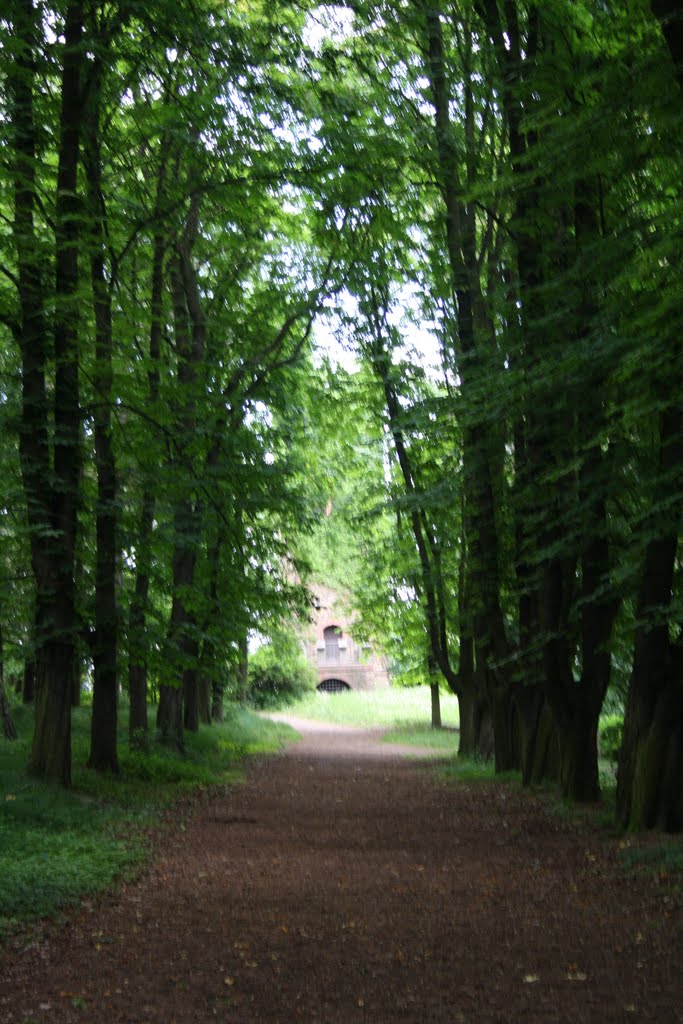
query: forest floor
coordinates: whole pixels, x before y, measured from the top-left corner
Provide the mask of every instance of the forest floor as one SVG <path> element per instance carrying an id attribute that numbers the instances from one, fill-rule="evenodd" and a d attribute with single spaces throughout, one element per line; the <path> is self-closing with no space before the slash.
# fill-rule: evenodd
<path id="1" fill-rule="evenodd" d="M 17 937 L 4 948 L 0 965 L 0 1020 L 5 1024 L 72 1022 L 103 1024 L 204 1024 L 208 1022 L 328 1022 L 332 1024 L 564 1022 L 683 1021 L 683 895 L 662 877 L 625 872 L 619 858 L 623 838 L 608 837 L 591 818 L 561 815 L 546 800 L 504 783 L 453 781 L 419 751 L 382 744 L 378 732 L 294 721 L 303 741 L 250 766 L 245 782 L 203 804 L 159 837 L 153 859 L 143 875 L 63 919 Z"/>

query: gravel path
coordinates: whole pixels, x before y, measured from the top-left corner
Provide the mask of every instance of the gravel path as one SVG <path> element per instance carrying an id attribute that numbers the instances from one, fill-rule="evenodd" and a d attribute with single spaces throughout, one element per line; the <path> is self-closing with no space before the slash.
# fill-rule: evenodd
<path id="1" fill-rule="evenodd" d="M 184 1024 L 267 1022 L 510 1024 L 514 1022 L 683 1022 L 683 909 L 680 894 L 655 880 L 623 875 L 617 864 L 618 840 L 606 840 L 586 826 L 550 815 L 539 800 L 510 786 L 450 782 L 428 761 L 405 757 L 406 750 L 381 743 L 377 732 L 295 723 L 304 738 L 285 752 L 251 765 L 245 782 L 205 806 L 160 842 L 152 866 L 141 879 L 80 910 L 66 923 L 49 925 L 34 942 L 6 950 L 0 976 L 0 1021 L 4 1024 L 94 1022 L 103 1024 Z"/>

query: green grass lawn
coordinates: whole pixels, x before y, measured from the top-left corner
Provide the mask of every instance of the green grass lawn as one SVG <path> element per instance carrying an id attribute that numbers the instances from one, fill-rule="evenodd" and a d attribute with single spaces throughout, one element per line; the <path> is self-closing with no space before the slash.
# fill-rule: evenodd
<path id="1" fill-rule="evenodd" d="M 241 707 L 227 707 L 224 724 L 201 728 L 198 735 L 186 734 L 186 753 L 182 755 L 151 743 L 148 754 L 130 748 L 127 739 L 127 715 L 124 708 L 120 723 L 120 776 L 101 776 L 84 768 L 89 746 L 89 708 L 76 709 L 73 714 L 73 785 L 70 791 L 29 778 L 25 771 L 32 735 L 33 709 L 20 706 L 12 710 L 20 738 L 12 743 L 0 738 L 0 937 L 15 925 L 49 915 L 95 891 L 108 887 L 118 878 L 135 871 L 148 854 L 150 829 L 160 827 L 162 811 L 179 798 L 211 785 L 227 783 L 239 777 L 241 761 L 250 754 L 274 751 L 294 735 L 288 727 L 265 720 Z"/>
<path id="2" fill-rule="evenodd" d="M 408 722 L 391 730 L 383 736 L 383 740 L 389 743 L 427 748 L 443 754 L 444 756 L 457 755 L 459 740 L 459 733 L 453 726 L 435 730 L 428 724 L 416 722 Z"/>
<path id="3" fill-rule="evenodd" d="M 387 742 L 433 747 L 455 753 L 457 749 L 459 720 L 457 699 L 451 694 L 441 692 L 441 705 L 443 730 L 431 730 L 431 701 L 429 686 L 408 688 L 396 687 L 374 691 L 348 691 L 336 694 L 314 692 L 287 708 L 288 712 L 298 717 L 363 728 L 385 728 L 389 730 L 385 737 Z"/>

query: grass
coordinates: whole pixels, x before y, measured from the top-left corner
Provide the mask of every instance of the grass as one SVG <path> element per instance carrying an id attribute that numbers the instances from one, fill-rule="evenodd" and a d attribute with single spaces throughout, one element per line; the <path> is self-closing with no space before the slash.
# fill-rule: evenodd
<path id="1" fill-rule="evenodd" d="M 659 834 L 654 841 L 650 837 L 626 838 L 620 842 L 620 861 L 627 871 L 642 872 L 656 876 L 659 881 L 668 881 L 680 890 L 683 886 L 683 840 L 679 835 L 665 836 Z"/>
<path id="2" fill-rule="evenodd" d="M 390 731 L 384 735 L 383 740 L 388 743 L 420 747 L 440 752 L 446 755 L 457 755 L 459 741 L 459 732 L 453 727 L 434 730 L 430 724 L 420 723 L 408 723 Z"/>
<path id="3" fill-rule="evenodd" d="M 89 744 L 89 710 L 77 708 L 73 714 L 73 786 L 70 791 L 29 778 L 25 773 L 33 727 L 32 709 L 20 706 L 12 710 L 19 737 L 13 744 L 0 738 L 0 938 L 16 926 L 56 912 L 134 872 L 148 854 L 150 829 L 161 826 L 162 812 L 182 795 L 239 778 L 241 761 L 248 755 L 276 750 L 294 733 L 285 726 L 264 720 L 242 708 L 228 707 L 224 724 L 201 728 L 197 735 L 186 735 L 187 749 L 183 757 L 172 750 L 151 745 L 146 755 L 129 747 L 127 740 L 127 716 L 124 709 L 120 724 L 120 776 L 99 775 L 84 768 Z"/>
<path id="4" fill-rule="evenodd" d="M 442 772 L 447 778 L 465 782 L 518 782 L 519 777 L 518 773 L 510 772 L 495 774 L 493 761 L 484 761 L 480 759 L 459 759 L 455 758 L 442 768 Z"/>
<path id="5" fill-rule="evenodd" d="M 395 687 L 373 691 L 348 691 L 336 694 L 314 692 L 287 708 L 288 713 L 303 718 L 362 728 L 385 728 L 393 730 L 387 738 L 392 742 L 413 742 L 418 745 L 424 745 L 425 734 L 438 735 L 438 731 L 432 731 L 430 727 L 431 714 L 430 693 L 429 686 L 407 688 Z M 459 724 L 457 699 L 453 695 L 441 693 L 442 724 L 448 729 L 456 729 Z M 393 738 L 400 734 L 406 736 L 413 736 L 413 740 Z"/>

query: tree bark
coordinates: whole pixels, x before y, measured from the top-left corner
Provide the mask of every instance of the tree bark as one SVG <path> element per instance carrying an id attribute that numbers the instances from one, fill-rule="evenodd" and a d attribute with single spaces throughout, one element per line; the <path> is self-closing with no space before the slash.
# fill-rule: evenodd
<path id="1" fill-rule="evenodd" d="M 30 655 L 25 660 L 22 681 L 22 703 L 29 704 L 33 702 L 35 695 L 35 663 L 34 656 Z"/>
<path id="2" fill-rule="evenodd" d="M 494 446 L 490 429 L 475 411 L 463 430 L 464 487 L 472 529 L 468 543 L 471 571 L 475 647 L 478 669 L 492 707 L 496 771 L 515 767 L 514 717 L 508 666 L 510 653 L 500 601 L 499 549 L 490 459 Z M 446 214 L 446 243 L 457 318 L 457 336 L 452 347 L 459 352 L 458 368 L 463 384 L 463 395 L 473 394 L 473 382 L 482 365 L 475 329 L 475 298 L 483 308 L 476 254 L 476 230 L 473 212 L 465 203 L 459 178 L 457 157 L 453 147 L 442 28 L 439 10 L 426 6 L 424 13 L 427 71 L 435 113 L 434 125 L 440 173 L 440 186 Z"/>
<path id="3" fill-rule="evenodd" d="M 146 478 L 143 490 L 136 547 L 136 571 L 135 586 L 129 610 L 129 649 L 128 682 L 130 706 L 129 732 L 132 741 L 142 741 L 148 730 L 147 706 L 148 688 L 146 622 L 150 580 L 151 550 L 156 502 L 153 488 Z M 151 410 L 157 409 L 160 393 L 160 367 L 163 318 L 164 262 L 166 243 L 163 233 L 159 230 L 154 234 L 150 306 L 148 393 Z M 160 218 L 167 171 L 167 158 L 166 145 L 162 141 L 155 204 L 155 217 Z"/>
<path id="4" fill-rule="evenodd" d="M 199 307 L 199 297 L 195 273 L 191 263 L 191 252 L 199 213 L 197 203 L 193 200 L 184 237 L 179 244 L 171 272 L 176 348 L 178 355 L 177 381 L 179 390 L 179 407 L 177 427 L 177 467 L 179 471 L 178 490 L 174 511 L 173 593 L 168 638 L 168 650 L 177 674 L 170 688 L 178 689 L 181 708 L 184 698 L 187 709 L 186 719 L 192 732 L 198 728 L 197 688 L 197 624 L 190 603 L 200 542 L 202 514 L 201 506 L 194 492 L 194 486 L 191 451 L 195 440 L 198 373 L 204 356 L 204 327 Z M 169 688 L 169 684 L 161 683 L 161 692 Z M 183 714 L 181 710 L 180 719 L 182 732 Z"/>
<path id="5" fill-rule="evenodd" d="M 129 735 L 131 742 L 144 745 L 148 727 L 147 703 L 148 695 L 148 678 L 145 630 L 150 581 L 149 560 L 154 517 L 155 499 L 152 491 L 144 489 L 136 547 L 136 570 L 135 585 L 129 610 L 128 651 L 128 686 L 130 706 Z"/>
<path id="6" fill-rule="evenodd" d="M 527 692 L 519 695 L 524 734 L 524 778 L 537 781 L 539 770 L 559 775 L 564 794 L 574 799 L 593 800 L 598 798 L 597 735 L 598 718 L 610 676 L 609 646 L 615 607 L 609 584 L 610 556 L 607 538 L 606 467 L 601 444 L 605 428 L 606 376 L 597 351 L 589 351 L 582 333 L 592 329 L 599 299 L 598 283 L 584 274 L 585 255 L 599 237 L 596 183 L 580 177 L 575 183 L 573 220 L 576 249 L 574 257 L 582 268 L 578 282 L 580 328 L 574 343 L 584 347 L 582 388 L 572 403 L 577 415 L 570 418 L 552 398 L 531 394 L 523 424 L 517 427 L 515 442 L 518 503 L 517 574 L 520 587 L 520 676 Z M 524 359 L 532 368 L 544 357 L 548 335 L 542 292 L 546 266 L 554 264 L 564 273 L 570 272 L 566 208 L 546 209 L 546 223 L 559 222 L 555 238 L 537 214 L 544 207 L 539 183 L 530 172 L 532 149 L 539 142 L 531 125 L 524 131 L 524 97 L 531 87 L 529 79 L 543 34 L 542 7 L 529 10 L 527 38 L 522 39 L 516 4 L 508 0 L 500 7 L 496 0 L 483 0 L 479 5 L 499 63 L 502 101 L 508 127 L 513 176 L 516 180 L 513 227 L 516 241 L 524 335 Z M 539 514 L 537 482 L 550 468 L 558 478 L 539 530 L 529 526 Z M 576 551 L 565 540 L 567 513 L 581 507 L 581 539 Z M 529 682 L 542 685 L 544 699 L 528 694 Z M 575 681 L 573 669 L 577 653 L 581 655 L 582 675 Z M 580 457 L 580 470 L 574 479 L 570 466 Z M 577 620 L 581 629 L 575 637 L 570 623 Z M 551 737 L 550 710 L 557 736 Z M 574 583 L 580 566 L 581 589 Z"/>
<path id="7" fill-rule="evenodd" d="M 217 686 L 218 669 L 215 637 L 222 613 L 218 598 L 218 586 L 221 563 L 221 553 L 224 541 L 224 530 L 221 524 L 215 530 L 211 539 L 207 541 L 207 560 L 208 580 L 207 611 L 203 620 L 199 679 L 198 684 L 199 720 L 205 724 L 209 724 L 214 720 L 213 701 L 214 696 L 222 716 L 222 686 Z M 212 448 L 207 464 L 213 466 L 217 458 L 218 452 L 216 448 Z M 214 451 L 216 459 L 212 458 Z"/>
<path id="8" fill-rule="evenodd" d="M 248 668 L 249 664 L 248 639 L 246 630 L 239 640 L 239 656 L 237 668 L 237 682 L 238 700 L 242 703 L 247 703 L 249 694 L 249 687 Z"/>
<path id="9" fill-rule="evenodd" d="M 181 685 L 173 686 L 166 684 L 161 684 L 159 688 L 159 702 L 157 710 L 156 724 L 161 742 L 175 745 L 180 752 L 184 752 L 183 709 L 183 693 Z"/>
<path id="10" fill-rule="evenodd" d="M 184 721 L 184 726 L 188 731 L 196 733 L 199 729 L 200 711 L 199 685 L 200 681 L 197 665 L 198 653 L 198 646 L 196 639 L 191 646 L 191 653 L 195 663 L 183 672 Z"/>
<path id="11" fill-rule="evenodd" d="M 19 56 L 10 76 L 15 155 L 14 193 L 15 211 L 14 235 L 18 266 L 18 286 L 21 317 L 22 387 L 21 466 L 28 513 L 32 565 L 36 581 L 36 717 L 29 771 L 47 780 L 70 784 L 71 745 L 70 714 L 75 665 L 77 631 L 74 570 L 81 455 L 78 368 L 78 245 L 80 234 L 80 215 L 77 184 L 82 117 L 83 3 L 68 3 L 65 14 L 55 218 L 54 385 L 51 417 L 46 384 L 47 348 L 41 270 L 41 256 L 34 225 L 36 198 L 36 134 L 34 120 L 34 48 L 38 34 L 37 14 L 30 0 L 15 0 L 12 9 L 13 25 L 19 44 Z M 50 464 L 50 419 L 53 427 L 53 460 Z"/>
<path id="12" fill-rule="evenodd" d="M 623 738 L 618 767 L 617 814 L 623 826 L 638 829 L 660 827 L 669 831 L 683 831 L 683 801 L 681 783 L 683 776 L 683 676 L 679 645 L 671 640 L 668 612 L 671 602 L 680 527 L 683 516 L 683 482 L 680 477 L 683 464 L 683 411 L 676 396 L 661 415 L 659 480 L 653 495 L 652 537 L 646 548 L 637 607 L 637 627 L 630 683 L 625 712 Z M 662 522 L 657 506 L 669 504 L 672 493 L 677 496 Z"/>
<path id="13" fill-rule="evenodd" d="M 463 524 L 458 582 L 458 607 L 459 661 L 457 694 L 459 706 L 460 734 L 458 756 L 463 759 L 480 758 L 486 762 L 494 756 L 494 743 L 491 707 L 484 681 L 478 678 L 475 663 L 475 650 L 472 621 L 472 602 L 467 561 L 467 539 L 470 531 L 467 522 L 467 509 L 463 494 L 462 509 L 462 520 Z"/>
<path id="14" fill-rule="evenodd" d="M 211 698 L 211 720 L 218 723 L 223 723 L 223 707 L 224 687 L 221 681 L 214 679 L 212 683 Z"/>
<path id="15" fill-rule="evenodd" d="M 438 679 L 438 667 L 431 651 L 430 650 L 428 657 L 429 678 L 430 684 L 431 729 L 442 729 L 442 724 L 440 694 L 440 687 Z"/>
<path id="16" fill-rule="evenodd" d="M 84 147 L 91 234 L 90 270 L 95 327 L 94 406 L 93 410 L 95 454 L 97 481 L 96 526 L 95 631 L 93 648 L 94 682 L 91 727 L 91 742 L 88 766 L 97 771 L 118 773 L 117 736 L 118 692 L 118 618 L 116 588 L 117 562 L 117 475 L 113 445 L 111 416 L 113 369 L 113 348 L 112 297 L 106 274 L 106 203 L 102 189 L 100 141 L 100 102 L 103 68 L 99 57 L 90 91 L 86 122 L 89 128 Z"/>
<path id="17" fill-rule="evenodd" d="M 2 721 L 4 737 L 9 740 L 15 740 L 17 737 L 16 729 L 12 718 L 10 705 L 5 689 L 4 660 L 4 635 L 1 621 L 0 623 L 0 717 Z"/>
<path id="18" fill-rule="evenodd" d="M 212 709 L 211 704 L 212 694 L 211 677 L 200 670 L 198 678 L 197 690 L 198 698 L 198 717 L 199 723 L 206 725 L 210 725 L 212 721 Z"/>

